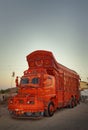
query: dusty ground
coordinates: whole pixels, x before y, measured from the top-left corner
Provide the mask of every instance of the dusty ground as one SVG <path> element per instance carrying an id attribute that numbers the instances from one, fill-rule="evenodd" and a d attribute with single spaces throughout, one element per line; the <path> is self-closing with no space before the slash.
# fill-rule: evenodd
<path id="1" fill-rule="evenodd" d="M 45 117 L 44 117 L 40 119 L 35 120 L 31 119 L 25 119 L 27 120 L 21 119 L 12 119 L 9 114 L 7 108 L 7 106 L 5 105 L 0 105 L 0 130 L 88 130 L 88 103 L 82 103 L 76 107 L 72 109 L 64 108 L 66 109 L 59 110 L 56 112 L 54 116 L 49 118 Z"/>

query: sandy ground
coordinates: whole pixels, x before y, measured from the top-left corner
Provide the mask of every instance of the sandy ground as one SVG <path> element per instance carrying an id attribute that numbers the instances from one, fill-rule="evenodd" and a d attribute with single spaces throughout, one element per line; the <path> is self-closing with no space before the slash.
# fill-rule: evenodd
<path id="1" fill-rule="evenodd" d="M 0 130 L 88 130 L 88 103 L 79 103 L 81 104 L 76 107 L 72 109 L 64 108 L 66 109 L 57 110 L 54 115 L 53 117 L 44 117 L 40 119 L 13 119 L 11 118 L 7 109 L 7 106 L 5 105 L 0 105 Z"/>

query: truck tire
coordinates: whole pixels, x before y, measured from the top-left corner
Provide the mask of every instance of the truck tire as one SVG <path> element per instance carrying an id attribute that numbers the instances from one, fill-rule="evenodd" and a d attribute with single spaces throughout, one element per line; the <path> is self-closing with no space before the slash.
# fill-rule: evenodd
<path id="1" fill-rule="evenodd" d="M 71 98 L 69 105 L 69 108 L 74 108 L 75 104 L 74 98 Z"/>
<path id="2" fill-rule="evenodd" d="M 75 106 L 77 106 L 78 102 L 76 98 L 75 99 Z"/>
<path id="3" fill-rule="evenodd" d="M 53 116 L 55 111 L 53 102 L 50 102 L 48 105 L 48 109 L 46 110 L 45 111 L 44 115 L 48 117 L 49 117 Z"/>

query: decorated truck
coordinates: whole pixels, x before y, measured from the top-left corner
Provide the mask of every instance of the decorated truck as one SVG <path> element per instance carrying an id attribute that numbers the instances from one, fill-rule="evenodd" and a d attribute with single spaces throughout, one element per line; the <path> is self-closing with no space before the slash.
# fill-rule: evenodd
<path id="1" fill-rule="evenodd" d="M 18 76 L 16 80 L 16 85 L 18 89 L 18 94 L 13 97 L 10 98 L 8 102 L 8 109 L 12 117 L 29 117 L 48 116 L 48 117 L 53 116 L 53 115 L 58 108 L 68 107 L 72 108 L 76 106 L 79 102 L 80 97 L 79 86 L 80 77 L 79 76 L 76 72 L 64 66 L 57 62 L 52 53 L 52 52 L 44 50 L 37 50 L 26 56 L 28 57 L 26 57 L 28 64 L 28 68 L 20 79 L 20 83 L 18 83 Z"/>

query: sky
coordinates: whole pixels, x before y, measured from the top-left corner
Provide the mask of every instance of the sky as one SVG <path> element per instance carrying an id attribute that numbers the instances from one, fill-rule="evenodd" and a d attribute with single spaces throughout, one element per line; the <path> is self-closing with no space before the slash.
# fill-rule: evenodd
<path id="1" fill-rule="evenodd" d="M 15 82 L 14 81 L 16 76 L 21 76 L 23 75 L 23 71 L 27 69 L 28 65 L 26 60 L 26 56 L 32 52 L 36 50 L 45 50 L 52 51 L 57 61 L 67 67 L 71 69 L 76 71 L 80 76 L 81 80 L 88 81 L 88 27 L 88 0 L 0 0 L 0 89 L 5 89 L 9 87 L 13 87 L 15 86 Z M 12 75 L 12 72 L 15 72 L 15 76 L 13 79 Z"/>

